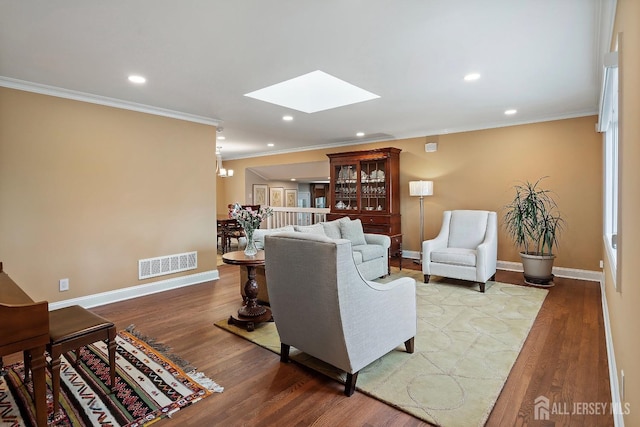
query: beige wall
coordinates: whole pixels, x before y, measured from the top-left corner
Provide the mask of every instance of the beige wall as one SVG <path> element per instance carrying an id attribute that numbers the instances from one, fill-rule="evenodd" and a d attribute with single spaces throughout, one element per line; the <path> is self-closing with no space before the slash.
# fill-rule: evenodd
<path id="1" fill-rule="evenodd" d="M 7 273 L 34 299 L 52 302 L 215 269 L 216 262 L 215 213 L 215 127 L 119 109 L 9 89 L 0 88 L 0 258 Z M 198 250 L 198 269 L 139 282 L 137 271 L 138 259 L 181 253 Z M 60 278 L 70 278 L 70 290 L 62 294 L 57 290 Z"/>
<path id="2" fill-rule="evenodd" d="M 640 210 L 640 123 L 640 42 L 640 3 L 636 0 L 618 0 L 614 33 L 614 40 L 619 32 L 623 32 L 623 45 L 619 70 L 621 82 L 620 133 L 620 196 L 619 241 L 618 254 L 622 266 L 618 272 L 621 292 L 616 291 L 608 263 L 605 269 L 605 287 L 619 379 L 621 369 L 625 374 L 625 402 L 630 405 L 630 413 L 625 416 L 625 426 L 640 426 L 640 369 L 637 362 L 640 351 L 640 340 L 637 330 L 640 319 L 639 311 L 640 303 L 640 286 L 633 266 L 640 258 L 640 222 L 637 217 Z"/>
<path id="3" fill-rule="evenodd" d="M 401 203 L 403 246 L 406 250 L 419 251 L 419 200 L 409 196 L 408 182 L 417 179 L 430 179 L 434 181 L 434 196 L 425 198 L 425 238 L 433 238 L 440 229 L 442 212 L 448 209 L 486 209 L 500 212 L 512 195 L 511 188 L 517 181 L 549 176 L 544 185 L 557 192 L 557 200 L 568 224 L 561 238 L 561 245 L 555 265 L 561 267 L 599 271 L 599 261 L 603 259 L 601 242 L 602 228 L 602 155 L 601 136 L 595 132 L 596 116 L 469 132 L 425 137 L 279 155 L 267 156 L 225 162 L 225 167 L 234 168 L 236 176 L 219 181 L 218 206 L 245 191 L 245 168 L 250 167 L 327 160 L 326 153 L 390 146 L 401 148 Z M 503 261 L 520 262 L 518 252 L 500 227 L 498 258 Z M 423 146 L 427 142 L 438 141 L 438 150 L 434 153 L 426 153 Z"/>

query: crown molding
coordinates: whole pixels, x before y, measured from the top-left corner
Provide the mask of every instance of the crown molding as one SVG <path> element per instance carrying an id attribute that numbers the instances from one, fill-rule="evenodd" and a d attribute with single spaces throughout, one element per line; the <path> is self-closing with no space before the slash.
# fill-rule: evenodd
<path id="1" fill-rule="evenodd" d="M 221 120 L 206 117 L 137 103 L 72 90 L 25 81 L 2 76 L 0 76 L 0 87 L 3 87 L 68 99 L 134 111 L 192 122 L 218 127 L 222 124 Z"/>
<path id="2" fill-rule="evenodd" d="M 598 113 L 597 109 L 587 109 L 585 110 L 556 115 L 540 117 L 526 120 L 506 122 L 504 121 L 474 126 L 460 127 L 441 129 L 427 129 L 415 132 L 400 133 L 395 135 L 388 135 L 371 138 L 353 139 L 337 142 L 317 144 L 306 146 L 279 150 L 255 152 L 248 154 L 232 155 L 225 160 L 237 160 L 274 155 L 288 154 L 292 153 L 322 149 L 359 145 L 386 141 L 390 142 L 404 139 L 421 138 L 457 133 L 486 130 L 540 123 L 545 122 L 578 118 L 592 116 L 596 116 Z"/>
<path id="3" fill-rule="evenodd" d="M 251 158 L 294 153 L 314 150 L 352 146 L 385 141 L 394 141 L 398 139 L 391 135 L 386 135 L 381 137 L 354 139 L 345 141 L 325 143 L 286 149 L 268 151 L 254 152 L 243 155 L 232 155 L 224 160 L 238 160 Z"/>

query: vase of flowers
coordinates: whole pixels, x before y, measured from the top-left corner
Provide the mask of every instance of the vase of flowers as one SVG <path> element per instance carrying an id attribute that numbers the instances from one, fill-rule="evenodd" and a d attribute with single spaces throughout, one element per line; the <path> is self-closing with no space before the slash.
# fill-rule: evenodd
<path id="1" fill-rule="evenodd" d="M 236 203 L 231 212 L 231 217 L 237 220 L 244 230 L 246 235 L 247 243 L 244 251 L 245 255 L 250 256 L 256 255 L 258 251 L 253 238 L 254 231 L 259 228 L 262 221 L 267 218 L 273 215 L 273 210 L 267 206 L 266 208 L 260 207 L 257 211 L 249 207 L 243 208 L 240 204 Z"/>

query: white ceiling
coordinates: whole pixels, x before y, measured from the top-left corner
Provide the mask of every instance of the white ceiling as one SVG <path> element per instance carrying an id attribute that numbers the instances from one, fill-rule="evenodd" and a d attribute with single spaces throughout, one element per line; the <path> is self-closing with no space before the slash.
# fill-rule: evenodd
<path id="1" fill-rule="evenodd" d="M 3 0 L 0 4 L 0 85 L 139 109 L 159 109 L 160 113 L 223 126 L 225 141 L 219 142 L 224 160 L 264 154 L 366 141 L 422 136 L 592 114 L 597 111 L 602 55 L 608 46 L 615 0 L 361 0 L 251 0 L 233 1 L 211 0 L 99 0 L 68 1 Z M 316 70 L 321 70 L 377 95 L 381 98 L 316 113 L 308 114 L 246 97 L 246 93 Z M 134 86 L 126 78 L 133 72 L 146 76 L 146 85 Z M 477 82 L 463 82 L 463 76 L 474 71 L 483 75 Z M 513 117 L 502 114 L 508 107 L 519 110 Z M 295 117 L 290 123 L 280 120 L 285 113 Z M 367 134 L 361 138 L 354 136 L 359 130 Z"/>

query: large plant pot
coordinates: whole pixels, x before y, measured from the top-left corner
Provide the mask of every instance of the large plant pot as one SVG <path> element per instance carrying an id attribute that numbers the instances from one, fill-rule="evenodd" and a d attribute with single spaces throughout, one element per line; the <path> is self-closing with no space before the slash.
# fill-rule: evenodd
<path id="1" fill-rule="evenodd" d="M 552 271 L 555 255 L 540 255 L 536 253 L 528 253 L 522 252 L 520 253 L 524 271 L 525 283 L 536 286 L 549 287 L 553 286 L 553 276 Z"/>

